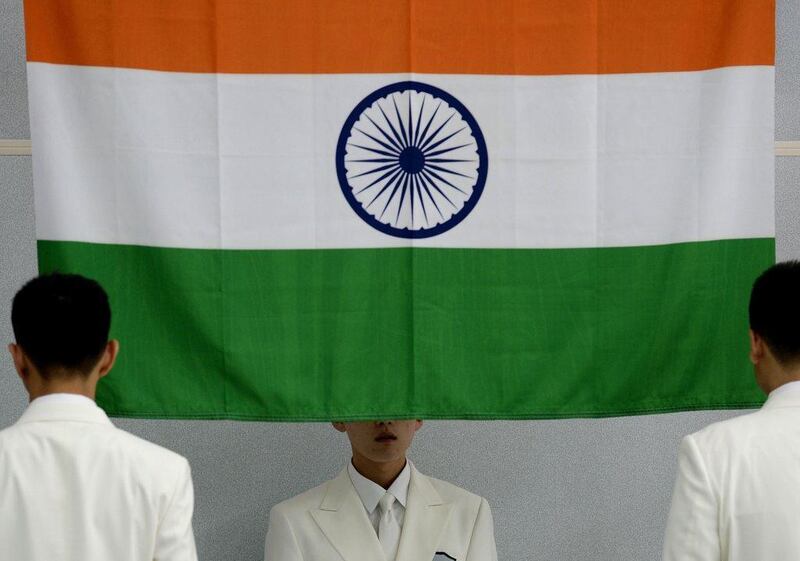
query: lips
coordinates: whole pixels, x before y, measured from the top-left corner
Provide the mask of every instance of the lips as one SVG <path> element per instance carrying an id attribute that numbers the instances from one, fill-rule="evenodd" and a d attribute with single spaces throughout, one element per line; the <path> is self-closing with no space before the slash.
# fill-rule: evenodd
<path id="1" fill-rule="evenodd" d="M 388 433 L 383 433 L 378 436 L 375 439 L 376 442 L 388 442 L 397 440 L 397 438 L 394 434 Z"/>

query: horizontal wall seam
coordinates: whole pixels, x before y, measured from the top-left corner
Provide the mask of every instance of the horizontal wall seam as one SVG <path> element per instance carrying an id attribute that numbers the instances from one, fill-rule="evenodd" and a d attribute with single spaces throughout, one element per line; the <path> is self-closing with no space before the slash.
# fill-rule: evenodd
<path id="1" fill-rule="evenodd" d="M 0 139 L 0 156 L 30 156 L 32 152 L 31 140 L 27 139 Z M 800 156 L 800 140 L 792 140 L 788 141 L 775 141 L 775 156 L 796 157 Z"/>
<path id="2" fill-rule="evenodd" d="M 800 156 L 800 141 L 795 140 L 793 141 L 775 141 L 775 150 L 776 156 Z"/>
<path id="3" fill-rule="evenodd" d="M 5 156 L 22 156 L 31 155 L 32 151 L 31 146 L 31 141 L 24 139 L 0 139 L 0 155 Z"/>

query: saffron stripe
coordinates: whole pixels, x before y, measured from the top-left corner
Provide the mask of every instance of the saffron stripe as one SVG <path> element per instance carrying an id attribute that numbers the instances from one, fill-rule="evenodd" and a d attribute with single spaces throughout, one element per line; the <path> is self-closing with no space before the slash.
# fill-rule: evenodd
<path id="1" fill-rule="evenodd" d="M 575 0 L 442 0 L 377 2 L 370 0 L 351 0 L 298 2 L 293 0 L 255 1 L 140 0 L 129 2 L 88 0 L 25 0 L 27 61 L 200 73 L 398 73 L 537 75 L 691 71 L 730 66 L 774 64 L 774 0 L 679 0 L 669 1 Z"/>

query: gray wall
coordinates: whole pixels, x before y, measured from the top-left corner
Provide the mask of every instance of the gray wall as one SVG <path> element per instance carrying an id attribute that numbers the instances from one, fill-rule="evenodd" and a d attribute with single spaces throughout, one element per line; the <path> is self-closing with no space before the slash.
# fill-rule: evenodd
<path id="1" fill-rule="evenodd" d="M 742 412 L 699 412 L 594 420 L 490 422 L 428 422 L 416 439 L 410 456 L 423 472 L 445 479 L 488 497 L 493 509 L 500 560 L 514 561 L 535 560 L 641 561 L 658 559 L 675 469 L 677 447 L 681 436 L 713 422 Z M 346 440 L 327 425 L 191 421 L 119 420 L 116 425 L 186 455 L 192 464 L 197 498 L 195 526 L 202 561 L 253 561 L 260 558 L 269 507 L 336 474 L 347 460 Z M 22 282 L 36 274 L 32 181 L 30 157 L 0 155 L 0 343 L 12 341 L 9 319 L 9 301 Z M 0 0 L 0 139 L 29 139 L 21 0 Z M 778 50 L 776 66 L 776 140 L 800 140 L 800 5 L 797 0 L 778 0 Z M 778 259 L 800 257 L 800 157 L 777 157 L 776 218 Z M 26 406 L 26 397 L 8 361 L 0 355 L 0 427 L 12 423 Z"/>

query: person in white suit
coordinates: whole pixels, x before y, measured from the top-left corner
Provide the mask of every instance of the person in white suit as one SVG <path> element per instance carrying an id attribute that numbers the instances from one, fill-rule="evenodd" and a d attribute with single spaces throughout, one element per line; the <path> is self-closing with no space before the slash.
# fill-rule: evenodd
<path id="1" fill-rule="evenodd" d="M 714 424 L 684 438 L 680 449 L 678 471 L 666 530 L 663 555 L 664 561 L 784 561 L 800 558 L 800 327 L 800 261 L 777 264 L 762 274 L 753 285 L 750 302 L 750 358 L 754 366 L 756 381 L 768 397 L 762 408 L 756 412 Z"/>
<path id="2" fill-rule="evenodd" d="M 405 457 L 414 435 L 423 423 L 419 420 L 332 423 L 336 429 L 347 434 L 352 448 L 352 459 L 336 478 L 273 507 L 270 515 L 265 547 L 265 561 L 497 561 L 491 512 L 486 500 L 454 485 L 421 474 Z"/>
<path id="3" fill-rule="evenodd" d="M 115 428 L 94 400 L 96 383 L 111 370 L 119 349 L 118 341 L 108 339 L 111 315 L 106 293 L 96 282 L 77 275 L 52 274 L 32 279 L 16 294 L 12 306 L 12 323 L 17 343 L 9 345 L 14 365 L 29 394 L 30 404 L 17 423 L 0 432 L 0 559 L 30 561 L 197 561 L 192 528 L 193 490 L 188 461 L 177 454 Z"/>

